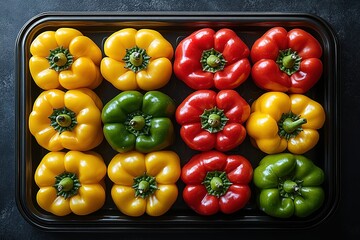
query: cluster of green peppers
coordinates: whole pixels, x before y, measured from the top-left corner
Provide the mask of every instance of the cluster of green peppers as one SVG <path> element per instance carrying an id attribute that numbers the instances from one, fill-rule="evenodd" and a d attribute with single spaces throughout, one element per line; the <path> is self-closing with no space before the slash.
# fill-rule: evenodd
<path id="1" fill-rule="evenodd" d="M 320 104 L 304 95 L 320 79 L 322 72 L 322 47 L 315 38 L 301 29 L 294 29 L 288 32 L 284 28 L 274 27 L 256 40 L 251 50 L 234 31 L 224 28 L 218 31 L 208 28 L 201 29 L 184 38 L 174 51 L 172 46 L 159 32 L 148 29 L 136 30 L 128 27 L 114 33 L 104 41 L 104 59 L 91 41 L 76 30 L 63 28 L 55 32 L 46 32 L 35 40 L 31 47 L 30 71 L 37 85 L 44 90 L 59 88 L 69 89 L 66 93 L 56 89 L 39 98 L 30 117 L 30 130 L 42 146 L 53 151 L 66 149 L 84 151 L 98 146 L 104 138 L 118 154 L 111 159 L 107 169 L 108 176 L 113 183 L 111 193 L 113 201 L 121 212 L 130 216 L 140 216 L 145 213 L 152 216 L 158 216 L 167 212 L 178 198 L 177 182 L 179 178 L 186 184 L 182 194 L 186 204 L 198 214 L 211 215 L 220 211 L 226 214 L 234 213 L 246 206 L 252 194 L 249 184 L 253 180 L 258 192 L 257 202 L 260 209 L 270 216 L 283 218 L 308 216 L 321 207 L 326 196 L 321 186 L 324 180 L 324 172 L 303 154 L 315 147 L 319 139 L 318 131 L 325 123 L 325 111 Z M 50 174 L 51 178 L 55 177 L 57 189 L 47 192 L 43 188 L 49 184 L 50 180 L 43 181 L 42 170 L 52 168 L 50 160 L 56 157 L 65 161 L 75 158 L 93 158 L 74 151 L 73 155 L 46 156 L 36 173 L 36 178 L 43 193 L 38 201 L 41 206 L 57 215 L 65 215 L 72 212 L 82 215 L 99 209 L 103 202 L 87 211 L 74 207 L 79 200 L 72 196 L 81 190 L 82 175 L 68 175 L 72 168 L 62 167 L 65 174 Z M 81 136 L 81 142 L 70 138 L 73 128 L 77 133 L 98 131 L 79 115 L 81 111 L 68 111 L 73 102 L 85 99 L 92 102 L 82 105 L 90 109 L 95 108 L 93 115 L 104 124 L 101 133 Z M 173 72 L 175 76 L 194 91 L 177 106 L 173 99 L 158 89 L 167 84 Z M 180 136 L 189 148 L 200 152 L 187 161 L 181 168 L 179 155 L 166 149 L 174 143 L 175 134 L 172 120 L 173 115 L 180 126 Z M 241 145 L 248 134 L 254 147 L 267 154 L 254 170 L 249 160 L 243 156 L 225 153 Z M 246 81 L 249 75 L 260 89 L 267 91 L 250 105 L 234 89 Z M 92 90 L 98 86 L 104 78 L 121 92 L 103 106 Z M 62 210 L 59 205 L 43 200 L 49 195 L 53 198 L 64 198 Z M 102 187 L 104 175 L 103 170 L 93 183 Z M 43 111 L 39 106 L 41 102 L 49 102 L 52 108 Z M 54 128 L 58 133 L 58 137 L 53 138 L 47 133 Z M 49 117 L 47 121 L 37 121 L 42 116 Z M 52 116 L 51 112 L 58 108 L 56 116 Z M 85 72 L 91 74 L 91 82 L 88 78 Z M 65 42 L 68 49 L 61 48 Z M 175 55 L 174 64 L 170 63 Z M 77 143 L 77 149 L 71 148 Z"/>

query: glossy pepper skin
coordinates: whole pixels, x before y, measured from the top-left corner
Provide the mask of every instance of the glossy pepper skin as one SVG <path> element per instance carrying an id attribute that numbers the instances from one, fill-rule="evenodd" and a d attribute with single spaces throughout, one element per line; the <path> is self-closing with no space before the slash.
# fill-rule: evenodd
<path id="1" fill-rule="evenodd" d="M 104 178 L 106 174 L 106 166 L 101 155 L 91 151 L 87 152 L 71 151 L 66 152 L 50 152 L 45 155 L 36 169 L 34 177 L 36 183 L 39 188 L 36 197 L 37 202 L 41 208 L 58 216 L 64 216 L 73 213 L 77 215 L 88 215 L 100 209 L 105 204 L 105 191 Z"/>
<path id="2" fill-rule="evenodd" d="M 181 104 L 177 107 L 175 115 L 177 121 L 181 126 L 180 135 L 186 144 L 192 149 L 200 151 L 207 151 L 213 149 L 224 152 L 232 149 L 240 145 L 244 140 L 246 136 L 246 130 L 243 124 L 250 115 L 250 105 L 234 90 L 222 90 L 218 92 L 210 90 L 197 90 L 185 98 Z"/>
<path id="3" fill-rule="evenodd" d="M 322 48 L 319 42 L 310 33 L 298 28 L 293 29 L 288 32 L 283 27 L 273 27 L 267 31 L 264 35 L 255 41 L 251 49 L 251 57 L 253 64 L 251 72 L 252 78 L 256 85 L 263 89 L 270 91 L 278 91 L 292 93 L 304 93 L 311 89 L 319 80 L 323 71 L 323 65 L 321 60 L 322 52 Z"/>
<path id="4" fill-rule="evenodd" d="M 102 102 L 95 92 L 87 88 L 81 88 L 72 90 L 64 91 L 57 89 L 43 91 L 36 99 L 29 117 L 29 129 L 31 133 L 36 139 L 39 145 L 50 151 L 59 151 L 63 149 L 85 151 L 95 148 L 103 141 L 103 135 L 101 117 L 101 110 L 103 106 Z"/>
<path id="5" fill-rule="evenodd" d="M 325 112 L 322 105 L 306 96 L 301 94 L 288 94 L 280 92 L 268 92 L 263 94 L 252 103 L 250 116 L 246 123 L 246 130 L 252 141 L 252 143 L 262 151 L 268 154 L 280 153 L 287 150 L 295 154 L 302 154 L 315 147 L 319 140 L 319 134 L 318 130 L 324 125 L 325 119 Z"/>
<path id="6" fill-rule="evenodd" d="M 134 151 L 124 153 L 120 153 L 114 156 L 108 166 L 108 175 L 113 184 L 111 191 L 111 195 L 114 202 L 118 208 L 123 214 L 134 217 L 140 216 L 146 213 L 151 216 L 159 216 L 165 214 L 172 206 L 176 200 L 178 195 L 178 189 L 176 183 L 180 176 L 181 171 L 179 155 L 172 151 L 156 151 L 146 154 L 141 153 Z"/>
<path id="7" fill-rule="evenodd" d="M 225 89 L 233 89 L 241 85 L 247 79 L 250 74 L 251 68 L 249 59 L 248 59 L 250 51 L 247 46 L 233 30 L 225 28 L 215 31 L 209 28 L 204 28 L 194 32 L 179 43 L 175 51 L 175 56 L 173 69 L 176 76 L 191 88 L 197 90 L 216 88 L 220 90 Z"/>
<path id="8" fill-rule="evenodd" d="M 143 94 L 138 91 L 123 91 L 112 99 L 104 106 L 101 117 L 104 124 L 103 130 L 105 138 L 114 150 L 122 153 L 134 150 L 144 153 L 161 150 L 171 145 L 174 140 L 174 128 L 171 118 L 173 117 L 176 107 L 175 102 L 167 95 L 159 91 L 149 91 Z"/>
<path id="9" fill-rule="evenodd" d="M 138 30 L 131 28 L 125 28 L 110 35 L 106 40 L 104 44 L 104 52 L 106 56 L 101 60 L 101 72 L 105 79 L 118 89 L 123 91 L 130 90 L 153 90 L 158 89 L 166 85 L 170 79 L 172 74 L 172 65 L 171 61 L 174 54 L 173 46 L 157 31 L 149 29 L 142 29 Z"/>
<path id="10" fill-rule="evenodd" d="M 258 202 L 260 209 L 270 216 L 281 218 L 288 218 L 293 216 L 300 217 L 306 217 L 313 213 L 321 207 L 325 198 L 325 194 L 321 185 L 324 180 L 324 173 L 322 169 L 317 166 L 309 159 L 301 155 L 296 155 L 289 153 L 279 153 L 281 154 L 268 155 L 263 158 L 254 170 L 253 182 L 259 191 Z"/>
<path id="11" fill-rule="evenodd" d="M 253 169 L 251 163 L 244 157 L 240 155 L 227 155 L 218 151 L 207 151 L 195 155 L 182 167 L 181 178 L 185 185 L 183 192 L 183 199 L 189 207 L 199 214 L 204 215 L 212 215 L 218 212 L 229 214 L 233 213 L 243 208 L 247 203 L 251 196 L 251 190 L 248 184 L 252 181 Z"/>
<path id="12" fill-rule="evenodd" d="M 38 35 L 30 45 L 30 52 L 32 55 L 29 61 L 29 66 L 30 72 L 36 84 L 41 88 L 45 90 L 56 89 L 65 89 L 88 88 L 93 89 L 99 86 L 102 82 L 103 78 L 100 72 L 100 64 L 102 57 L 102 53 L 99 47 L 89 38 L 85 36 L 79 31 L 73 28 L 60 28 L 55 31 L 46 31 Z"/>

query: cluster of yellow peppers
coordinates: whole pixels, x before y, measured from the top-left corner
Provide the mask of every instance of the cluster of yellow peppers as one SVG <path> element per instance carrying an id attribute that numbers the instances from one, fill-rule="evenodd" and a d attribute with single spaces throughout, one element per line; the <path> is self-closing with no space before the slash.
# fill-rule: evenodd
<path id="1" fill-rule="evenodd" d="M 61 28 L 56 31 L 47 31 L 39 34 L 31 44 L 30 51 L 29 70 L 34 81 L 43 91 L 34 102 L 33 109 L 29 117 L 29 130 L 41 146 L 49 151 L 42 159 L 35 173 L 35 181 L 38 186 L 37 201 L 40 207 L 47 211 L 59 216 L 70 214 L 86 215 L 98 210 L 104 205 L 106 196 L 104 179 L 107 174 L 113 183 L 111 194 L 114 203 L 122 213 L 131 216 L 140 216 L 145 213 L 152 216 L 158 216 L 167 212 L 176 200 L 178 193 L 176 183 L 180 176 L 181 169 L 179 156 L 173 151 L 161 151 L 144 154 L 137 152 L 120 153 L 114 156 L 107 167 L 102 157 L 93 150 L 103 141 L 101 114 L 103 103 L 93 90 L 99 86 L 104 78 L 121 91 L 138 89 L 149 90 L 161 88 L 167 84 L 172 74 L 172 66 L 171 62 L 174 52 L 172 45 L 157 31 L 146 29 L 137 30 L 130 28 L 120 30 L 108 37 L 104 43 L 104 58 L 100 49 L 92 40 L 74 28 Z M 313 148 L 319 140 L 319 130 L 325 122 L 325 112 L 321 105 L 308 97 L 300 94 L 287 94 L 280 92 L 266 92 L 253 102 L 250 116 L 246 123 L 246 129 L 253 145 L 268 154 L 280 153 L 286 150 L 296 154 L 302 154 Z"/>
<path id="2" fill-rule="evenodd" d="M 47 31 L 38 35 L 31 44 L 30 51 L 29 69 L 35 84 L 43 90 L 35 101 L 29 117 L 29 130 L 40 146 L 49 151 L 43 158 L 37 167 L 34 178 L 39 190 L 36 197 L 39 206 L 46 211 L 58 216 L 63 216 L 72 213 L 79 215 L 87 215 L 100 209 L 105 203 L 105 180 L 106 173 L 114 183 L 111 192 L 113 200 L 120 211 L 129 216 L 139 216 L 145 213 L 152 216 L 159 216 L 168 211 L 178 196 L 177 181 L 180 176 L 180 160 L 178 155 L 171 151 L 160 151 L 144 154 L 134 151 L 114 156 L 107 167 L 101 155 L 93 149 L 100 145 L 104 138 L 101 119 L 103 103 L 94 91 L 102 82 L 104 78 L 119 90 L 133 90 L 137 89 L 152 90 L 165 86 L 170 79 L 172 72 L 172 59 L 174 52 L 171 44 L 157 31 L 144 29 L 138 31 L 131 28 L 124 29 L 114 33 L 105 41 L 104 48 L 105 57 L 103 59 L 101 49 L 90 39 L 74 28 L 60 28 L 55 31 Z"/>

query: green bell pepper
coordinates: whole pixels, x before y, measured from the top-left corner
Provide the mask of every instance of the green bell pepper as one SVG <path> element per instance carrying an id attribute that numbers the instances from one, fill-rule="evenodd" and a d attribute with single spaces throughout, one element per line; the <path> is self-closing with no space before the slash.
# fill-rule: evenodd
<path id="1" fill-rule="evenodd" d="M 261 210 L 270 216 L 282 218 L 288 218 L 292 216 L 303 217 L 307 217 L 321 207 L 324 201 L 325 194 L 321 185 L 324 180 L 324 173 L 322 169 L 317 166 L 309 159 L 301 155 L 296 155 L 289 153 L 279 153 L 265 156 L 254 170 L 253 182 L 258 189 L 258 204 Z"/>
<path id="2" fill-rule="evenodd" d="M 103 130 L 105 138 L 112 148 L 118 152 L 122 153 L 134 150 L 145 153 L 161 150 L 171 145 L 174 140 L 174 128 L 171 118 L 174 115 L 176 108 L 175 102 L 167 95 L 159 91 L 150 91 L 143 94 L 138 91 L 123 91 L 108 102 L 104 107 L 102 111 L 102 122 L 104 123 Z"/>

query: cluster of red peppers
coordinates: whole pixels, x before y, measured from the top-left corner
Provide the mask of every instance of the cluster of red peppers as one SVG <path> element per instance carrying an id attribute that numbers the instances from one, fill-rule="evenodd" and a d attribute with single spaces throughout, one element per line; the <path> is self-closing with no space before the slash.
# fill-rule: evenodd
<path id="1" fill-rule="evenodd" d="M 77 31 L 68 29 L 57 37 L 56 33 L 47 31 L 48 37 L 34 42 L 31 49 L 30 70 L 37 85 L 47 91 L 37 100 L 29 120 L 30 130 L 42 146 L 51 151 L 57 152 L 65 148 L 76 152 L 47 155 L 37 171 L 35 180 L 41 189 L 38 199 L 40 205 L 57 215 L 65 215 L 71 212 L 82 215 L 98 210 L 104 203 L 104 189 L 102 183 L 106 171 L 113 184 L 111 195 L 119 211 L 130 216 L 140 216 L 145 213 L 152 216 L 159 216 L 168 211 L 178 196 L 176 181 L 180 178 L 186 184 L 182 193 L 185 203 L 198 214 L 211 215 L 221 212 L 229 215 L 245 207 L 252 196 L 250 183 L 253 179 L 256 186 L 261 188 L 260 208 L 274 217 L 307 216 L 321 206 L 325 194 L 319 186 L 323 180 L 323 172 L 301 156 L 285 155 L 268 155 L 260 168 L 254 169 L 247 158 L 229 152 L 242 145 L 248 133 L 254 146 L 268 154 L 280 153 L 286 150 L 295 154 L 305 153 L 315 146 L 319 139 L 317 129 L 321 128 L 325 120 L 324 110 L 320 104 L 303 95 L 317 83 L 323 72 L 321 45 L 312 35 L 301 29 L 286 30 L 281 27 L 273 27 L 255 41 L 251 49 L 245 43 L 233 30 L 225 28 L 215 31 L 209 28 L 200 29 L 181 40 L 174 51 L 170 43 L 157 31 L 146 29 L 137 30 L 129 28 L 115 32 L 104 43 L 105 57 L 101 59 L 100 49 L 92 57 L 90 48 L 83 57 L 78 55 L 83 46 L 95 48 L 92 42 Z M 89 158 L 98 158 L 102 170 L 98 177 L 94 171 L 88 177 L 95 178 L 96 187 L 101 190 L 101 199 L 96 207 L 77 208 L 76 194 L 83 191 L 83 178 L 73 166 Z M 172 71 L 178 79 L 194 90 L 177 107 L 171 98 L 156 89 L 163 87 L 169 81 Z M 173 144 L 174 128 L 171 119 L 173 113 L 180 128 L 180 136 L 189 148 L 198 152 L 181 167 L 179 157 L 175 152 L 162 150 Z M 235 89 L 245 82 L 250 76 L 256 85 L 266 92 L 250 105 Z M 98 146 L 104 138 L 117 153 L 106 168 L 101 157 L 96 154 L 88 156 L 76 151 L 86 151 Z M 101 83 L 103 77 L 121 92 L 104 106 L 92 91 Z M 81 133 L 83 121 L 87 127 L 89 119 L 82 117 L 79 105 L 95 110 L 91 119 L 96 119 L 96 127 L 88 128 L 96 133 L 90 136 L 83 133 L 82 142 L 72 138 L 71 130 Z M 62 43 L 61 38 L 67 32 L 81 36 L 71 43 L 68 50 L 60 47 Z M 45 178 L 43 171 L 52 168 L 51 159 L 59 159 L 58 170 Z M 93 69 L 94 80 L 89 84 L 81 73 Z M 282 179 L 268 178 L 276 167 Z M 48 109 L 40 108 L 41 102 L 50 102 L 53 106 Z M 317 197 L 305 198 L 310 190 L 316 192 Z M 50 50 L 51 57 L 46 57 L 49 51 L 41 51 L 44 44 Z M 314 173 L 307 174 L 304 165 L 310 166 Z M 283 207 L 280 198 L 291 198 Z M 280 169 L 282 164 L 287 161 L 289 170 Z M 48 185 L 56 178 L 56 189 Z M 64 209 L 54 204 L 55 200 L 62 203 Z M 66 94 L 60 90 L 55 88 L 69 89 Z M 57 138 L 50 137 L 50 132 L 56 133 Z M 286 215 L 276 209 L 286 209 Z M 173 67 L 170 62 L 174 53 Z M 75 79 L 79 85 L 72 86 Z M 46 200 L 51 195 L 52 203 Z M 88 63 L 80 68 L 82 62 Z M 139 89 L 147 92 L 142 94 Z"/>
<path id="2" fill-rule="evenodd" d="M 201 152 L 192 157 L 182 168 L 181 179 L 186 185 L 183 191 L 183 198 L 189 207 L 199 214 L 204 215 L 212 215 L 220 212 L 229 214 L 239 210 L 245 206 L 251 197 L 251 191 L 249 185 L 252 178 L 253 170 L 251 164 L 244 156 L 229 154 L 224 153 L 237 147 L 245 140 L 246 130 L 243 124 L 248 118 L 250 114 L 250 106 L 235 89 L 239 86 L 249 77 L 251 70 L 250 62 L 248 58 L 250 53 L 249 48 L 233 30 L 224 28 L 216 32 L 209 28 L 204 28 L 193 33 L 181 41 L 175 50 L 174 70 L 175 76 L 195 91 L 184 99 L 182 103 L 178 106 L 175 115 L 177 123 L 181 126 L 180 135 L 183 140 L 190 148 Z"/>
<path id="3" fill-rule="evenodd" d="M 324 199 L 324 193 L 320 186 L 323 181 L 323 171 L 317 167 L 304 157 L 295 155 L 280 155 L 285 149 L 294 154 L 302 154 L 313 148 L 319 140 L 318 129 L 324 125 L 325 113 L 321 105 L 303 94 L 315 85 L 322 75 L 323 68 L 321 59 L 322 48 L 319 42 L 309 33 L 301 29 L 293 29 L 288 31 L 281 27 L 273 27 L 255 41 L 251 50 L 234 31 L 224 28 L 217 31 L 207 28 L 196 31 L 182 40 L 175 49 L 174 73 L 178 79 L 194 90 L 177 108 L 175 115 L 180 128 L 180 136 L 189 148 L 201 152 L 194 156 L 183 166 L 181 178 L 186 185 L 183 192 L 183 198 L 189 207 L 201 215 L 210 215 L 220 212 L 230 214 L 245 207 L 251 196 L 250 182 L 254 177 L 254 182 L 259 191 L 258 201 L 260 209 L 269 215 L 283 218 L 293 216 L 304 217 L 309 215 L 320 207 Z M 266 163 L 254 169 L 248 160 L 243 156 L 225 153 L 241 145 L 248 134 L 255 147 L 268 154 Z M 266 92 L 249 105 L 235 89 L 247 80 L 250 76 L 257 87 Z M 271 169 L 279 168 L 274 176 Z M 280 166 L 288 160 L 289 165 Z"/>

